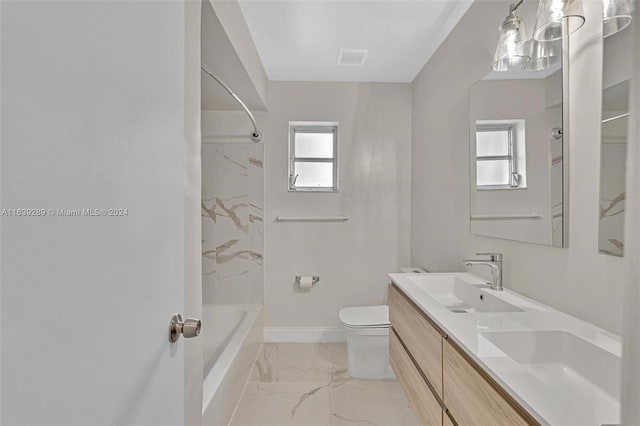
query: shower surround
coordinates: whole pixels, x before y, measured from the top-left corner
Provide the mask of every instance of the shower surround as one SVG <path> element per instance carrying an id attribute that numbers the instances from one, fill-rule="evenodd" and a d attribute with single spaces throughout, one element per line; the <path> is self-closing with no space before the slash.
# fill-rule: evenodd
<path id="1" fill-rule="evenodd" d="M 203 302 L 209 304 L 263 304 L 264 299 L 263 282 L 263 208 L 264 204 L 263 145 L 258 143 L 232 141 L 228 142 L 202 143 L 202 224 Z"/>

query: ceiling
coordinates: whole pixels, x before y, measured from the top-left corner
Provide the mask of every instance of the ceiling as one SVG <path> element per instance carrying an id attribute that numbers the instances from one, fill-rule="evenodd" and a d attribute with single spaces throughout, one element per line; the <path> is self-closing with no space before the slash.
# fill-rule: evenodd
<path id="1" fill-rule="evenodd" d="M 239 0 L 241 8 L 269 80 L 292 81 L 350 81 L 373 82 L 411 82 L 437 49 L 471 4 L 471 0 Z M 337 65 L 340 48 L 345 49 L 368 49 L 364 65 Z"/>
<path id="2" fill-rule="evenodd" d="M 202 5 L 201 60 L 239 96 L 251 110 L 264 110 L 265 106 L 259 94 L 256 90 L 239 57 L 221 23 L 209 2 L 205 1 Z M 218 83 L 205 73 L 201 71 L 202 97 L 202 110 L 242 110 L 238 104 Z"/>

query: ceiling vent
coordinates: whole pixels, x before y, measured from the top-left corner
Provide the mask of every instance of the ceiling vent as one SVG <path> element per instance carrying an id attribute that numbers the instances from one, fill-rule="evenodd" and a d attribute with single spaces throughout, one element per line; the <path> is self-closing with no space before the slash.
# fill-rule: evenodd
<path id="1" fill-rule="evenodd" d="M 369 50 L 366 49 L 340 49 L 338 59 L 338 65 L 362 66 L 364 63 Z"/>

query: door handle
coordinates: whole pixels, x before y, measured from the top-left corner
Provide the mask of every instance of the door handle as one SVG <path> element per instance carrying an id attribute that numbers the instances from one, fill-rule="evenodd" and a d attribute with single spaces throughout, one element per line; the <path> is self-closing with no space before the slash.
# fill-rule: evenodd
<path id="1" fill-rule="evenodd" d="M 200 332 L 201 328 L 201 320 L 193 318 L 188 318 L 183 321 L 181 314 L 176 314 L 172 316 L 169 327 L 169 341 L 172 343 L 176 342 L 182 334 L 186 338 L 192 338 L 198 336 Z"/>

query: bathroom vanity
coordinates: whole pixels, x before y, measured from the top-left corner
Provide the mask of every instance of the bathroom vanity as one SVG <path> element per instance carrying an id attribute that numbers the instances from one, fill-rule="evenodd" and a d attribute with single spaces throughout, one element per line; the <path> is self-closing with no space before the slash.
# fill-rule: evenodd
<path id="1" fill-rule="evenodd" d="M 419 421 L 426 425 L 536 425 L 540 424 L 585 425 L 617 424 L 620 420 L 621 341 L 618 336 L 508 290 L 493 291 L 484 280 L 467 273 L 444 274 L 389 274 L 393 281 L 389 288 L 390 332 L 390 361 Z"/>

